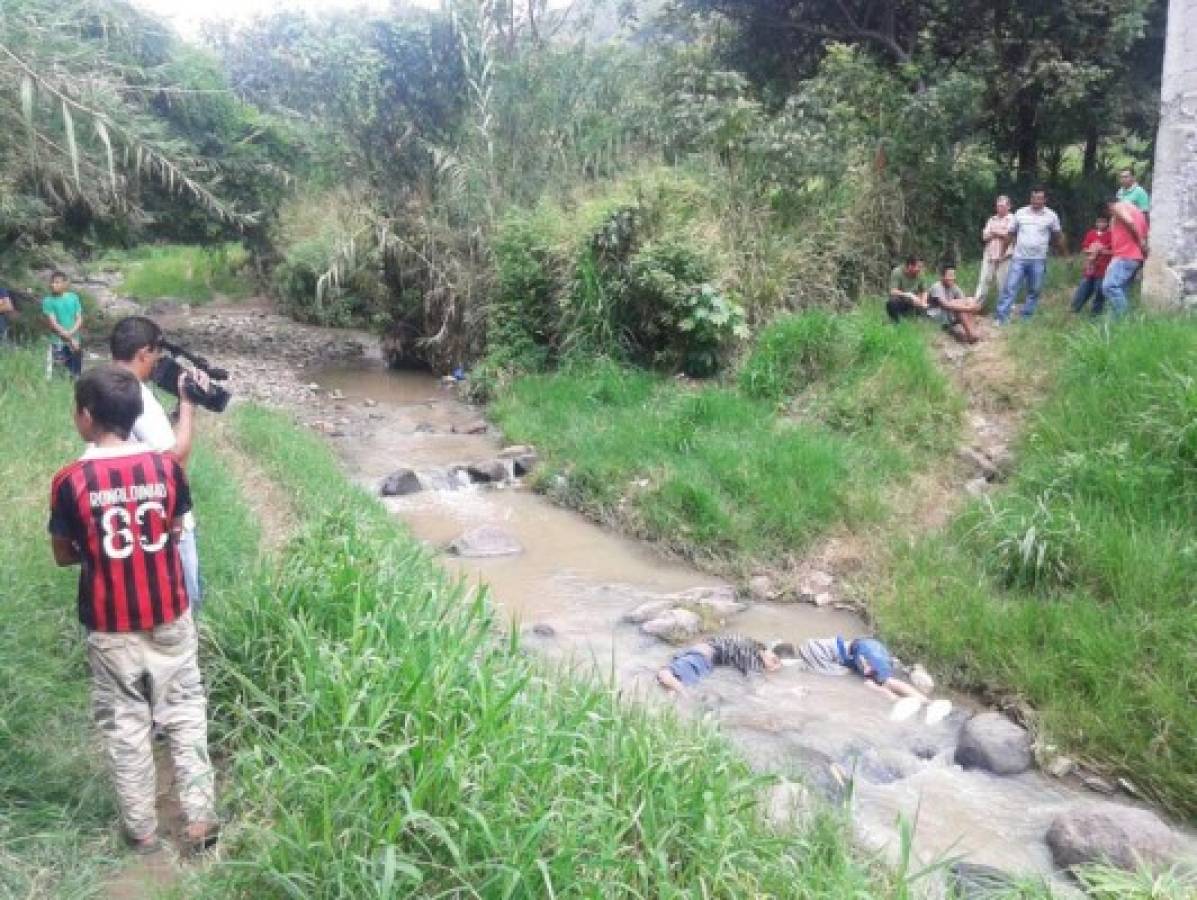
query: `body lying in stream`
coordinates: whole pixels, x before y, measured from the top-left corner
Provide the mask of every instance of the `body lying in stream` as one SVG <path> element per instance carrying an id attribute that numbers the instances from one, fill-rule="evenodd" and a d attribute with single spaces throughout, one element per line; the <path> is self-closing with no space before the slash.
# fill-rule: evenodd
<path id="1" fill-rule="evenodd" d="M 910 684 L 894 676 L 892 659 L 886 647 L 874 638 L 859 638 L 848 640 L 838 636 L 804 641 L 797 649 L 797 663 L 811 673 L 834 675 L 856 674 L 865 679 L 867 683 L 894 699 L 912 698 L 927 703 L 927 697 Z M 680 691 L 685 687 L 696 684 L 711 673 L 715 666 L 733 666 L 746 676 L 756 672 L 767 674 L 783 667 L 780 658 L 759 641 L 732 634 L 712 637 L 675 654 L 669 665 L 659 670 L 657 677 L 660 684 L 669 691 Z"/>

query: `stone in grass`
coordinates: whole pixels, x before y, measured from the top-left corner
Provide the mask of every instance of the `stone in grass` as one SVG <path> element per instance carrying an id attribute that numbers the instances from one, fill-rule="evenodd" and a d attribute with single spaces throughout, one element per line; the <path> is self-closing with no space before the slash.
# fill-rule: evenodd
<path id="1" fill-rule="evenodd" d="M 699 634 L 701 627 L 701 618 L 695 613 L 686 609 L 671 609 L 641 625 L 641 630 L 645 633 L 671 643 L 680 643 L 693 639 Z"/>
<path id="2" fill-rule="evenodd" d="M 403 496 L 421 491 L 423 486 L 417 473 L 412 468 L 401 468 L 387 476 L 380 485 L 380 494 L 384 496 Z"/>
<path id="3" fill-rule="evenodd" d="M 931 694 L 935 688 L 935 681 L 922 664 L 916 664 L 910 671 L 909 675 L 911 684 L 920 691 L 925 694 Z"/>
<path id="4" fill-rule="evenodd" d="M 526 445 L 512 445 L 504 448 L 499 454 L 500 458 L 510 460 L 512 464 L 513 472 L 515 477 L 523 477 L 530 473 L 539 462 L 539 455 L 533 447 Z"/>
<path id="5" fill-rule="evenodd" d="M 996 712 L 987 712 L 975 716 L 967 722 L 961 731 L 955 754 L 955 761 L 963 767 L 981 769 L 1000 775 L 1011 775 L 1027 771 L 1033 764 L 1032 739 L 1027 731 Z"/>
<path id="6" fill-rule="evenodd" d="M 1046 839 L 1056 865 L 1062 868 L 1101 862 L 1130 872 L 1144 866 L 1154 869 L 1166 868 L 1178 858 L 1181 846 L 1177 835 L 1154 813 L 1148 810 L 1112 804 L 1089 803 L 1066 810 L 1055 818 L 1048 830 Z"/>
<path id="7" fill-rule="evenodd" d="M 488 525 L 484 525 L 469 530 L 452 541 L 448 547 L 450 553 L 467 558 L 483 558 L 516 555 L 523 552 L 523 547 L 514 536 L 500 528 Z"/>

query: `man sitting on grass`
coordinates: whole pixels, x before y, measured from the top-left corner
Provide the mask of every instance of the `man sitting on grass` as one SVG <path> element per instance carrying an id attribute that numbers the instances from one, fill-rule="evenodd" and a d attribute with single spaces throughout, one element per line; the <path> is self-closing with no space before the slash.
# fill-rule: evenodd
<path id="1" fill-rule="evenodd" d="M 694 685 L 712 673 L 714 666 L 733 666 L 746 676 L 755 672 L 772 672 L 781 668 L 781 662 L 777 655 L 756 640 L 733 634 L 713 637 L 676 654 L 668 667 L 659 670 L 657 677 L 660 684 L 670 692 L 679 692 L 684 687 Z"/>
<path id="2" fill-rule="evenodd" d="M 946 265 L 941 268 L 941 277 L 931 288 L 928 294 L 928 317 L 937 322 L 958 340 L 964 343 L 975 343 L 980 339 L 975 317 L 982 311 L 982 304 L 974 299 L 965 297 L 956 282 L 956 268 L 951 265 Z"/>
<path id="3" fill-rule="evenodd" d="M 926 703 L 927 697 L 912 685 L 895 677 L 892 659 L 888 650 L 881 642 L 871 638 L 858 638 L 850 640 L 838 636 L 820 639 L 808 639 L 797 648 L 797 659 L 806 671 L 818 674 L 837 675 L 855 674 L 866 679 L 866 683 L 883 692 L 892 699 L 910 697 Z"/>
<path id="4" fill-rule="evenodd" d="M 213 773 L 207 751 L 206 701 L 197 660 L 197 639 L 177 546 L 184 516 L 191 507 L 189 487 L 178 459 L 129 440 L 130 431 L 143 410 L 141 385 L 131 372 L 105 365 L 80 376 L 75 385 L 74 424 L 89 448 L 81 458 L 60 470 L 52 482 L 49 528 L 54 559 L 61 566 L 82 564 L 76 607 L 86 631 L 87 655 L 91 671 L 93 712 L 112 768 L 126 841 L 138 854 L 158 850 L 155 770 L 151 741 L 151 722 L 159 723 L 167 735 L 186 826 L 185 839 L 189 849 L 198 850 L 214 844 L 218 830 L 215 815 Z"/>
<path id="5" fill-rule="evenodd" d="M 897 323 L 902 317 L 924 314 L 928 307 L 927 290 L 923 273 L 923 259 L 916 255 L 911 255 L 906 260 L 904 266 L 895 267 L 891 272 L 886 311 L 892 322 Z"/>

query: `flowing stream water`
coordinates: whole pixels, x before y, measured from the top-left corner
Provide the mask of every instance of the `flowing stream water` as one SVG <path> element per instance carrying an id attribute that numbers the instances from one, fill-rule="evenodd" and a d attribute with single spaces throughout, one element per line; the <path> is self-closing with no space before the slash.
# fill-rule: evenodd
<path id="1" fill-rule="evenodd" d="M 956 736 L 970 702 L 955 696 L 956 711 L 934 727 L 917 717 L 902 723 L 890 721 L 891 702 L 856 678 L 834 678 L 785 669 L 766 678 L 749 679 L 721 670 L 677 702 L 682 710 L 718 725 L 755 767 L 835 787 L 835 771 L 851 773 L 852 816 L 860 843 L 895 860 L 900 850 L 900 819 L 914 825 L 914 853 L 922 863 L 950 856 L 1013 873 L 1048 875 L 1064 890 L 1043 838 L 1055 814 L 1079 802 L 1131 803 L 1101 797 L 1072 784 L 1036 772 L 1006 777 L 964 770 L 952 761 Z M 426 491 L 383 501 L 421 540 L 438 549 L 470 527 L 493 524 L 513 534 L 525 549 L 520 555 L 488 559 L 463 559 L 444 554 L 446 567 L 487 586 L 499 612 L 524 633 L 528 645 L 549 656 L 590 667 L 629 694 L 650 702 L 666 702 L 653 674 L 675 651 L 620 618 L 648 598 L 693 587 L 719 585 L 718 579 L 655 553 L 650 546 L 615 534 L 527 490 L 476 486 L 454 490 Z M 382 478 L 399 467 L 433 467 L 494 457 L 500 445 L 495 434 L 453 434 L 454 425 L 478 418 L 432 375 L 390 372 L 375 360 L 357 366 L 328 369 L 311 376 L 324 390 L 340 392 L 347 409 L 370 409 L 351 433 L 335 443 L 351 476 L 375 493 Z M 866 623 L 846 611 L 789 603 L 756 603 L 727 622 L 727 628 L 767 641 L 867 634 Z"/>

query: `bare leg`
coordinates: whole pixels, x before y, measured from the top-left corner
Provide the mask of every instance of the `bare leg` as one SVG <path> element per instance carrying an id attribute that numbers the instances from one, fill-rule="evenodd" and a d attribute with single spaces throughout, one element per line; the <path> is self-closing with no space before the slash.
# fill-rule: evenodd
<path id="1" fill-rule="evenodd" d="M 682 692 L 683 686 L 679 679 L 674 675 L 670 669 L 667 667 L 659 670 L 657 674 L 657 679 L 663 688 L 671 692 Z"/>

